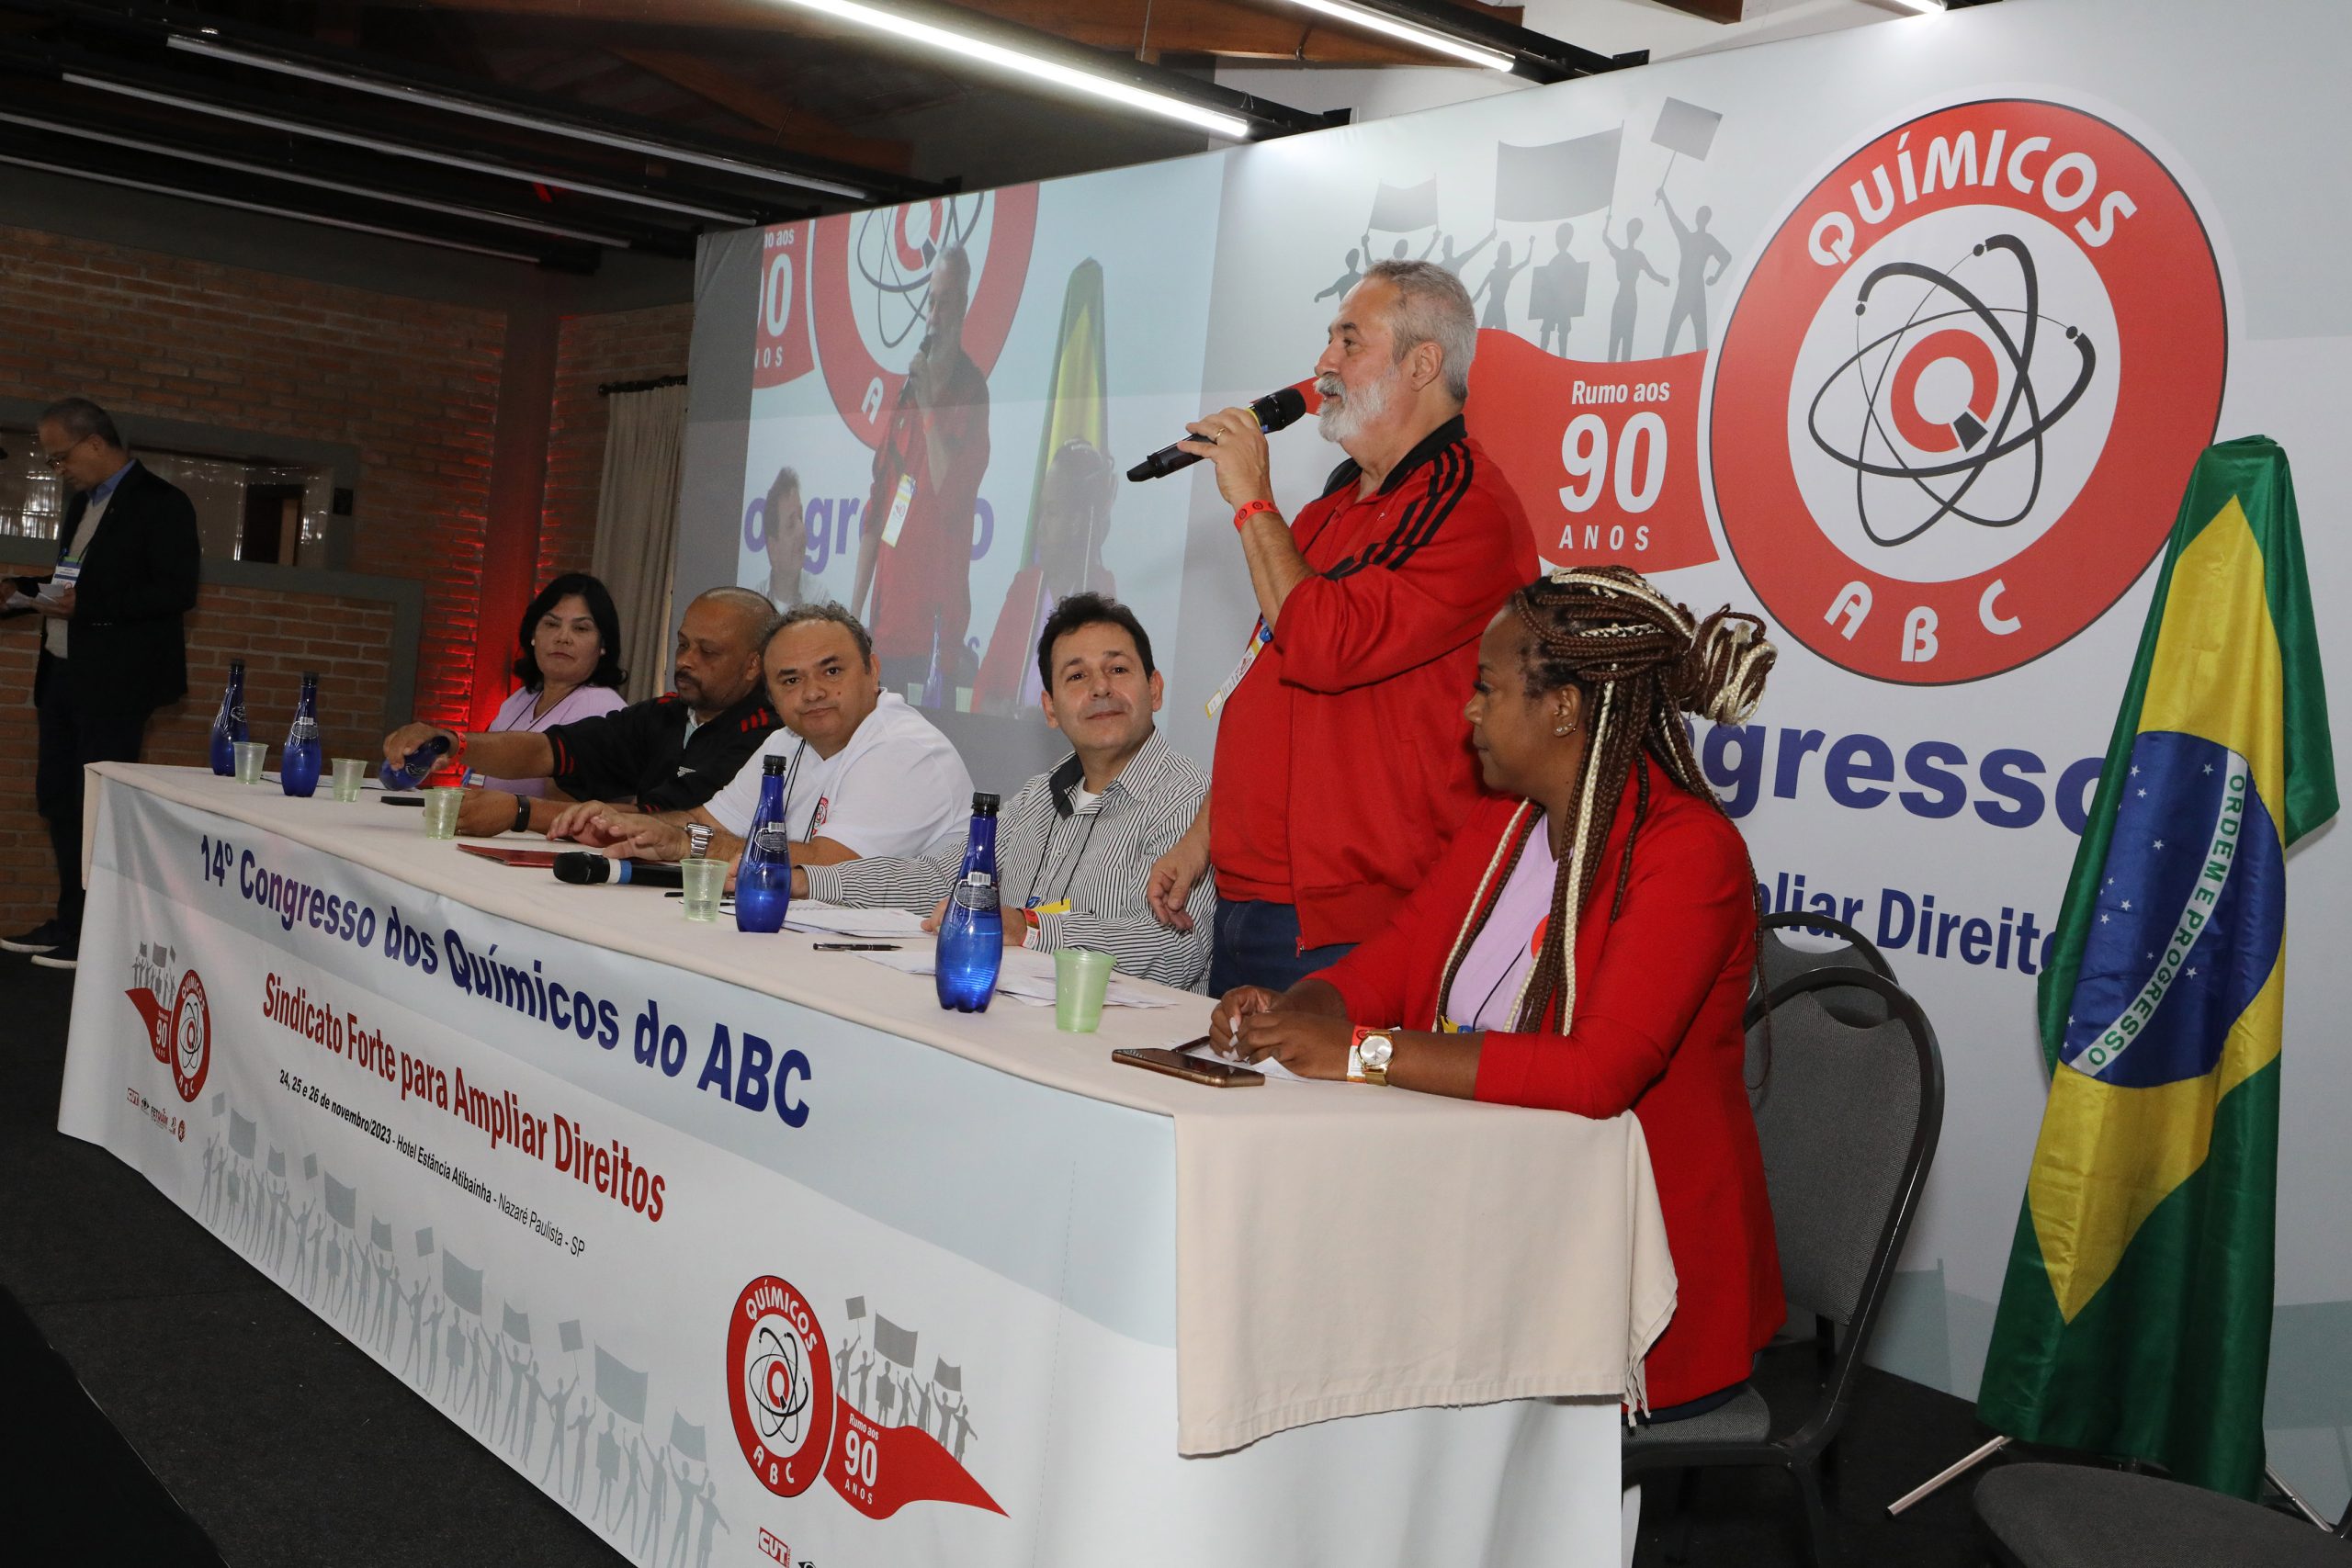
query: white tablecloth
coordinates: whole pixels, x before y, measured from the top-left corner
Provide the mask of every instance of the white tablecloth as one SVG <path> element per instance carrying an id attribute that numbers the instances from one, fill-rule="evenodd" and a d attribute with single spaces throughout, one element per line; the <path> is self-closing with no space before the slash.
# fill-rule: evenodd
<path id="1" fill-rule="evenodd" d="M 789 1506 L 804 1540 L 838 1514 L 876 1531 L 927 1518 L 942 1561 L 1066 1561 L 1098 1525 L 1167 1513 L 1151 1561 L 1195 1547 L 1333 1562 L 1387 1529 L 1507 1544 L 1582 1531 L 1614 1543 L 1614 1402 L 1672 1306 L 1672 1276 L 1639 1127 L 1341 1085 L 1285 1083 L 1220 1091 L 1113 1066 L 1110 1050 L 1196 1033 L 1207 1006 L 1111 1010 L 1095 1036 L 1057 1034 L 1047 1011 L 1002 1004 L 978 1018 L 942 1012 L 927 982 L 783 936 L 694 926 L 651 889 L 571 887 L 425 840 L 413 810 L 301 800 L 186 770 L 107 765 L 91 771 L 92 892 L 62 1127 L 113 1147 L 386 1359 L 435 1368 L 428 1398 L 503 1371 L 508 1408 L 469 1412 L 575 1511 L 604 1479 L 598 1445 L 582 1490 L 519 1432 L 571 1380 L 584 1408 L 694 1479 L 673 1521 Z M 766 1413 L 727 1333 L 760 1280 L 781 1280 L 808 1325 L 795 1387 L 839 1407 L 754 1442 Z M 148 1013 L 171 1035 L 195 972 L 212 1033 L 207 1079 L 189 1097 L 189 1058 L 148 1039 Z M 754 1476 L 747 1455 L 819 1443 L 789 1480 Z M 433 1071 L 469 1075 L 472 1111 L 435 1101 Z M 902 1497 L 856 1473 L 860 1450 L 917 1490 Z M 606 1194 L 582 1150 L 638 1173 Z M 1022 1551 L 989 1545 L 1012 1521 Z"/>

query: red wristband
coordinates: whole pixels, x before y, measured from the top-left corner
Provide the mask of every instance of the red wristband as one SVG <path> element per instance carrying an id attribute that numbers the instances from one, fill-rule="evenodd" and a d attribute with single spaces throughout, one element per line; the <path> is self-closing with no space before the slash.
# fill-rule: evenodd
<path id="1" fill-rule="evenodd" d="M 1233 520 L 1235 527 L 1238 530 L 1245 526 L 1250 518 L 1261 513 L 1280 513 L 1276 503 L 1270 500 L 1259 499 L 1245 503 L 1237 509 Z"/>

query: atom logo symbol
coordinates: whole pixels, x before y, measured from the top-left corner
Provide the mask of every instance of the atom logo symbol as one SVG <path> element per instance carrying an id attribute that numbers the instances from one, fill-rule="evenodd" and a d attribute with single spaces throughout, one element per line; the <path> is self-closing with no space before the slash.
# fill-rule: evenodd
<path id="1" fill-rule="evenodd" d="M 1039 190 L 1032 185 L 815 220 L 808 249 L 809 302 L 818 357 L 829 394 L 846 426 L 870 446 L 878 440 L 932 319 L 931 288 L 938 259 L 950 247 L 962 247 L 971 265 L 970 294 L 961 336 L 964 350 L 984 375 L 992 371 L 1008 338 L 1025 283 L 1035 230 Z"/>
<path id="2" fill-rule="evenodd" d="M 763 1323 L 754 1333 L 755 1352 L 746 1369 L 747 1393 L 755 1427 L 771 1446 L 788 1450 L 798 1446 L 810 1393 L 801 1371 L 803 1353 L 798 1338 L 775 1323 Z"/>
<path id="3" fill-rule="evenodd" d="M 824 1335 L 808 1301 L 793 1285 L 775 1276 L 761 1276 L 743 1287 L 730 1314 L 727 1351 L 729 1413 L 741 1452 L 763 1486 L 778 1496 L 797 1495 L 816 1481 L 829 1456 L 837 1407 Z"/>
<path id="4" fill-rule="evenodd" d="M 2221 280 L 2202 222 L 2179 185 L 2146 146 L 2106 120 L 2060 104 L 2009 98 L 1965 104 L 1918 116 L 1860 146 L 1798 199 L 1758 254 L 1708 373 L 1706 474 L 1727 549 L 1779 629 L 1832 664 L 1876 679 L 1917 685 L 1977 681 L 2022 665 L 2074 637 L 2120 599 L 2161 548 L 2190 467 L 2212 436 L 2222 389 L 2227 338 Z"/>
<path id="5" fill-rule="evenodd" d="M 929 324 L 932 268 L 943 251 L 970 243 L 978 234 L 982 197 L 970 199 L 945 198 L 857 215 L 851 256 L 858 279 L 874 303 L 873 333 L 886 350 L 896 350 Z"/>
<path id="6" fill-rule="evenodd" d="M 2038 269 L 2023 240 L 2003 232 L 1973 246 L 1969 258 L 2005 257 L 2014 268 L 2018 308 L 1996 309 L 1952 271 L 1907 261 L 1887 262 L 1865 275 L 1855 308 L 1857 346 L 1811 400 L 1807 430 L 1818 450 L 1855 473 L 1855 510 L 1871 544 L 1892 547 L 1919 537 L 1948 517 L 1985 528 L 2009 528 L 2028 519 L 2042 491 L 2045 438 L 2086 396 L 2098 366 L 2090 335 L 2041 313 Z M 2061 331 L 2076 354 L 2072 378 L 2055 402 L 2045 408 L 2032 372 L 2047 329 Z M 1841 443 L 1822 429 L 1822 407 L 1847 376 L 1863 382 L 1864 420 L 1851 439 Z M 1983 513 L 1966 508 L 1967 497 L 1996 465 L 2015 456 L 2030 472 L 2021 495 Z M 1872 514 L 1870 479 L 1902 480 L 1928 509 L 1924 516 L 1888 527 Z M 1923 383 L 1940 367 L 1956 365 L 1966 389 L 1958 412 L 1939 422 L 1923 409 Z M 1899 323 L 1871 338 L 1873 297 L 1895 278 L 1924 284 Z M 1963 317 L 1974 331 L 1942 323 Z M 1946 300 L 1951 308 L 1930 310 L 1928 305 Z"/>
<path id="7" fill-rule="evenodd" d="M 209 1071 L 210 1038 L 209 1007 L 203 983 L 192 968 L 184 976 L 175 999 L 169 1023 L 173 1043 L 171 1062 L 175 1089 L 185 1102 L 193 1102 L 200 1092 Z"/>
<path id="8" fill-rule="evenodd" d="M 1820 534 L 1851 564 L 1906 583 L 1946 583 L 1999 568 L 2041 538 L 2083 491 L 2110 433 L 2122 364 L 2108 284 L 2080 247 L 2043 217 L 1991 204 L 1968 203 L 1920 217 L 1875 238 L 1821 297 L 1789 371 L 1787 461 Z"/>

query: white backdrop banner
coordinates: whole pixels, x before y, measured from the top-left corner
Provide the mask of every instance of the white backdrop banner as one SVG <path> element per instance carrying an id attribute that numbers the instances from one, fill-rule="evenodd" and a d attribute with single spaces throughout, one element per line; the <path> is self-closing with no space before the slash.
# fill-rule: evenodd
<path id="1" fill-rule="evenodd" d="M 1375 258 L 1427 257 L 1458 273 L 1480 313 L 1469 423 L 1518 490 L 1546 561 L 1626 561 L 1702 612 L 1725 603 L 1766 615 L 1783 656 L 1756 723 L 1702 736 L 1705 768 L 1747 836 L 1769 907 L 1834 912 L 1881 943 L 1939 1030 L 1951 1084 L 1946 1135 L 1877 1354 L 1894 1369 L 1966 1395 L 1975 1389 L 2045 1089 L 2030 1006 L 2165 534 L 2197 453 L 2213 438 L 2267 433 L 2294 460 L 2321 615 L 2352 588 L 2352 549 L 2330 522 L 2352 501 L 2343 265 L 2352 232 L 2324 158 L 2352 136 L 2336 68 L 2352 53 L 2352 9 L 2330 0 L 2022 0 L 1705 56 L 1142 168 L 714 240 L 707 265 L 697 340 L 695 398 L 705 457 L 742 454 L 741 490 L 689 517 L 681 570 L 849 599 L 877 468 L 928 314 L 936 258 L 960 243 L 975 264 L 961 339 L 987 389 L 964 428 L 978 476 L 968 571 L 883 576 L 912 682 L 989 783 L 1008 785 L 1047 755 L 1046 733 L 989 654 L 1035 623 L 1037 587 L 1112 586 L 1136 604 L 1170 671 L 1169 728 L 1197 759 L 1211 750 L 1203 706 L 1256 607 L 1208 472 L 1091 495 L 1046 484 L 1055 456 L 1091 444 L 1120 468 L 1174 436 L 1185 418 L 1300 379 L 1319 350 L 1333 303 Z M 2352 884 L 2326 834 L 2294 860 L 2290 918 L 2301 953 L 2288 1010 L 2272 1450 L 2286 1472 L 2341 1499 L 2352 1423 L 2352 1220 L 2332 1196 L 2348 1174 L 2322 1105 L 2352 1098 L 2352 1072 L 2324 1022 L 2352 1006 L 2352 976 L 2307 958 L 2352 925 Z M 1340 453 L 1306 426 L 1274 440 L 1276 491 L 1289 512 L 1316 493 Z M 798 474 L 797 513 L 769 515 L 784 468 Z"/>

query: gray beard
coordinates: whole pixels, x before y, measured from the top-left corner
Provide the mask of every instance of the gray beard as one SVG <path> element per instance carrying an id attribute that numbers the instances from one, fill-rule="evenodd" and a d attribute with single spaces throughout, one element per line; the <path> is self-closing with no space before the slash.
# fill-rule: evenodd
<path id="1" fill-rule="evenodd" d="M 1327 397 L 1317 414 L 1320 432 L 1327 440 L 1342 446 L 1361 434 L 1367 425 L 1379 422 L 1387 412 L 1398 374 L 1395 367 L 1376 381 L 1352 393 L 1335 398 Z"/>

